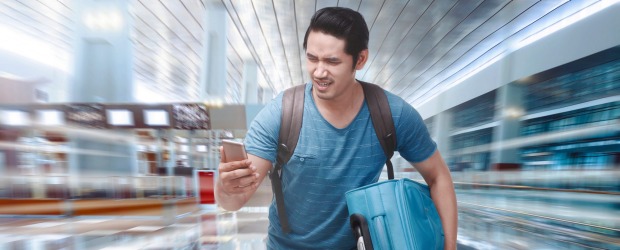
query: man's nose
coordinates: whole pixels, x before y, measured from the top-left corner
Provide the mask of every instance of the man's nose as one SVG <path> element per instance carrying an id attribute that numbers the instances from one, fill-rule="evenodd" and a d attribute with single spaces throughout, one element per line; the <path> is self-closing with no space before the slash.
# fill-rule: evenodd
<path id="1" fill-rule="evenodd" d="M 315 78 L 323 78 L 327 76 L 327 71 L 323 65 L 322 63 L 319 63 L 314 71 L 314 74 L 313 74 Z"/>

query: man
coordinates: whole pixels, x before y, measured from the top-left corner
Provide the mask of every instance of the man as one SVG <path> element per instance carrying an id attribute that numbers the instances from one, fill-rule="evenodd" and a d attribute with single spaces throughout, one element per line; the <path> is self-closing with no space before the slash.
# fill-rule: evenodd
<path id="1" fill-rule="evenodd" d="M 313 82 L 306 84 L 303 120 L 299 140 L 291 160 L 283 167 L 282 178 L 285 206 L 291 232 L 287 234 L 282 232 L 274 200 L 270 208 L 269 217 L 270 221 L 267 245 L 269 249 L 354 249 L 356 244 L 348 222 L 348 215 L 344 193 L 349 190 L 376 182 L 386 161 L 386 157 L 375 133 L 361 85 L 355 78 L 355 71 L 362 69 L 368 58 L 368 28 L 362 16 L 357 12 L 346 8 L 331 7 L 318 10 L 313 17 L 304 39 L 308 72 Z M 445 249 L 456 249 L 457 214 L 455 193 L 449 171 L 431 139 L 419 113 L 400 98 L 386 91 L 396 129 L 397 149 L 401 155 L 415 166 L 430 187 L 432 196 L 441 218 L 445 236 Z M 247 202 L 275 163 L 281 116 L 282 93 L 257 115 L 250 128 L 245 140 L 249 160 L 226 163 L 224 153 L 219 167 L 220 177 L 217 182 L 216 199 L 225 210 L 238 210 Z"/>

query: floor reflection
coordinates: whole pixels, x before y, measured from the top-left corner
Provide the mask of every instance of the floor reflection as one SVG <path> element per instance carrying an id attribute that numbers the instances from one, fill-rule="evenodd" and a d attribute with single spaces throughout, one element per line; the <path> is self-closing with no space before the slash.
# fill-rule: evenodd
<path id="1" fill-rule="evenodd" d="M 175 217 L 165 213 L 161 216 L 100 216 L 52 217 L 0 216 L 0 250 L 27 249 L 151 249 L 265 249 L 265 241 L 268 224 L 268 206 L 272 198 L 270 186 L 265 182 L 259 189 L 253 198 L 248 202 L 247 206 L 236 212 L 228 212 L 216 207 L 205 207 L 197 212 Z M 162 213 L 159 211 L 152 214 Z"/>
<path id="2" fill-rule="evenodd" d="M 168 221 L 161 218 L 118 217 L 110 218 L 79 217 L 73 218 L 0 218 L 0 249 L 151 249 L 265 249 L 265 237 L 268 223 L 266 213 L 240 211 L 236 212 L 217 211 L 203 211 Z"/>

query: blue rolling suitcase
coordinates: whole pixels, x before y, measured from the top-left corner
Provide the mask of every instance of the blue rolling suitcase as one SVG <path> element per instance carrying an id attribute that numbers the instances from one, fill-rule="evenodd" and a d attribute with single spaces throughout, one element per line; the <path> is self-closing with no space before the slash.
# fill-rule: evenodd
<path id="1" fill-rule="evenodd" d="M 441 221 L 430 195 L 429 187 L 409 179 L 399 179 L 380 182 L 351 190 L 345 194 L 349 212 L 352 229 L 358 240 L 358 249 L 411 249 L 416 250 L 443 249 L 444 241 L 444 236 Z"/>

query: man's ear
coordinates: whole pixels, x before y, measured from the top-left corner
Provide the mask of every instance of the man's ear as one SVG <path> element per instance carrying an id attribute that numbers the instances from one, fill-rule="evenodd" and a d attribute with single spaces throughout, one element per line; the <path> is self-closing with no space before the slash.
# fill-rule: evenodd
<path id="1" fill-rule="evenodd" d="M 368 49 L 363 49 L 359 54 L 357 62 L 355 66 L 355 70 L 361 70 L 364 66 L 367 61 L 368 57 Z"/>

